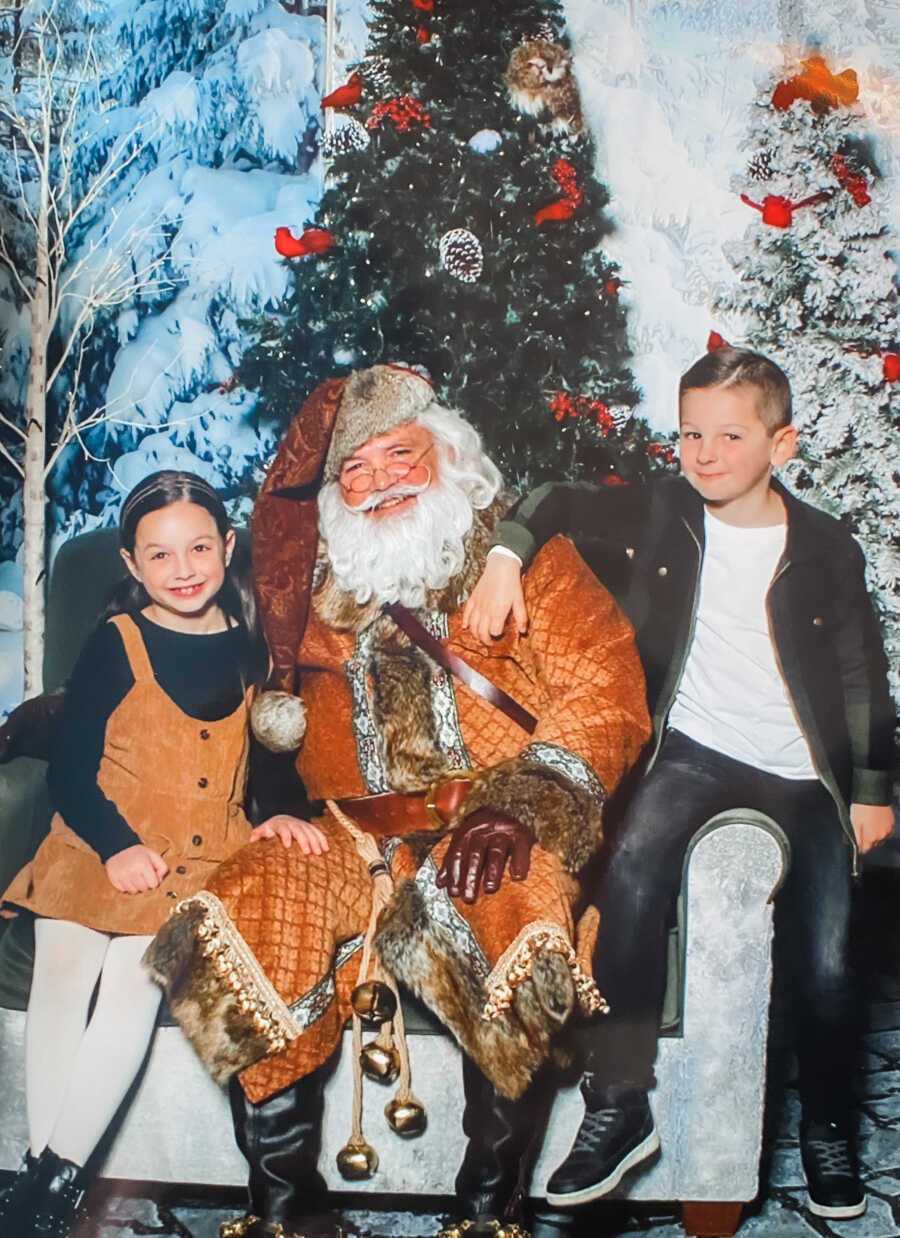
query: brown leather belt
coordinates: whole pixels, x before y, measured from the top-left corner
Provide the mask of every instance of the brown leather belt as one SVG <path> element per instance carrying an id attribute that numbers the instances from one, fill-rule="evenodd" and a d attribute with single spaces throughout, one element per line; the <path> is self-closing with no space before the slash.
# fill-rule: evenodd
<path id="1" fill-rule="evenodd" d="M 459 771 L 444 782 L 434 784 L 423 792 L 409 794 L 387 793 L 341 799 L 337 802 L 342 811 L 366 832 L 376 836 L 402 835 L 422 830 L 432 830 L 445 827 L 471 787 L 474 774 Z"/>
<path id="2" fill-rule="evenodd" d="M 504 691 L 439 642 L 411 612 L 398 603 L 389 603 L 381 607 L 417 646 L 425 651 L 438 665 L 457 678 L 473 691 L 505 714 L 530 735 L 535 732 L 538 719 Z"/>

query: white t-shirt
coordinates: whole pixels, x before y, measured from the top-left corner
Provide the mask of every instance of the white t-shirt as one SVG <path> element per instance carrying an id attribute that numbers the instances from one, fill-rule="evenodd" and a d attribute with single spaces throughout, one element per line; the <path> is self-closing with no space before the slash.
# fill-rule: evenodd
<path id="1" fill-rule="evenodd" d="M 701 572 L 695 629 L 683 675 L 667 723 L 701 744 L 740 761 L 788 779 L 813 779 L 817 777 L 807 744 L 794 715 L 775 657 L 765 606 L 766 595 L 785 545 L 786 525 L 752 528 L 731 526 L 705 512 L 706 547 Z"/>

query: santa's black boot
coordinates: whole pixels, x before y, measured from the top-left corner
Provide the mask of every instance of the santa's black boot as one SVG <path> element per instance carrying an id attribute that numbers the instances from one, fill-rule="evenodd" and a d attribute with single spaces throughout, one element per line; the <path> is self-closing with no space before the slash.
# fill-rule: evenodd
<path id="1" fill-rule="evenodd" d="M 320 1145 L 324 1082 L 323 1070 L 317 1070 L 257 1104 L 250 1103 L 236 1078 L 232 1078 L 229 1091 L 236 1142 L 250 1165 L 247 1216 L 224 1224 L 220 1230 L 221 1238 L 323 1238 L 340 1233 L 336 1219 L 326 1213 L 327 1186 L 317 1167 Z"/>
<path id="2" fill-rule="evenodd" d="M 466 1233 L 466 1238 L 502 1238 L 504 1234 L 516 1238 L 520 1220 L 522 1203 L 547 1122 L 552 1094 L 541 1079 L 532 1083 L 521 1098 L 514 1100 L 503 1097 L 468 1059 L 463 1058 L 464 1103 L 463 1129 L 468 1141 L 462 1165 L 455 1181 L 460 1223 L 441 1232 L 450 1236 L 458 1231 Z"/>

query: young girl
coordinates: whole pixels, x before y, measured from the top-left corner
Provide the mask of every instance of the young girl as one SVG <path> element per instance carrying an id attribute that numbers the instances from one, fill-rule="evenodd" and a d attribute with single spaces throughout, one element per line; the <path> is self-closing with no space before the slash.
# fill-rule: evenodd
<path id="1" fill-rule="evenodd" d="M 139 962 L 148 942 L 178 901 L 202 887 L 214 866 L 248 841 L 277 836 L 286 847 L 295 838 L 305 851 L 326 849 L 317 830 L 280 815 L 251 831 L 242 806 L 246 778 L 249 698 L 267 674 L 268 658 L 257 624 L 249 574 L 220 499 L 207 483 L 191 473 L 161 470 L 142 481 L 126 498 L 120 517 L 121 554 L 129 573 L 81 654 L 68 685 L 48 778 L 56 812 L 48 836 L 3 896 L 7 902 L 35 913 L 35 960 L 26 1031 L 26 1079 L 30 1151 L 0 1206 L 0 1229 L 19 1238 L 69 1235 L 87 1183 L 86 1164 L 133 1082 L 149 1047 L 161 995 Z"/>

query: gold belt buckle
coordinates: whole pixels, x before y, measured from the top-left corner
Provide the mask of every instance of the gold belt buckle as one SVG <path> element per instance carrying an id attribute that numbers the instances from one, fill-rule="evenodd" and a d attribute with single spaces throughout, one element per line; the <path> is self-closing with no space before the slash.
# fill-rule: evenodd
<path id="1" fill-rule="evenodd" d="M 424 806 L 426 817 L 435 828 L 445 828 L 448 824 L 437 811 L 435 802 L 438 791 L 448 782 L 457 780 L 474 781 L 477 776 L 477 771 L 470 769 L 453 769 L 438 779 L 429 784 L 424 793 Z"/>

